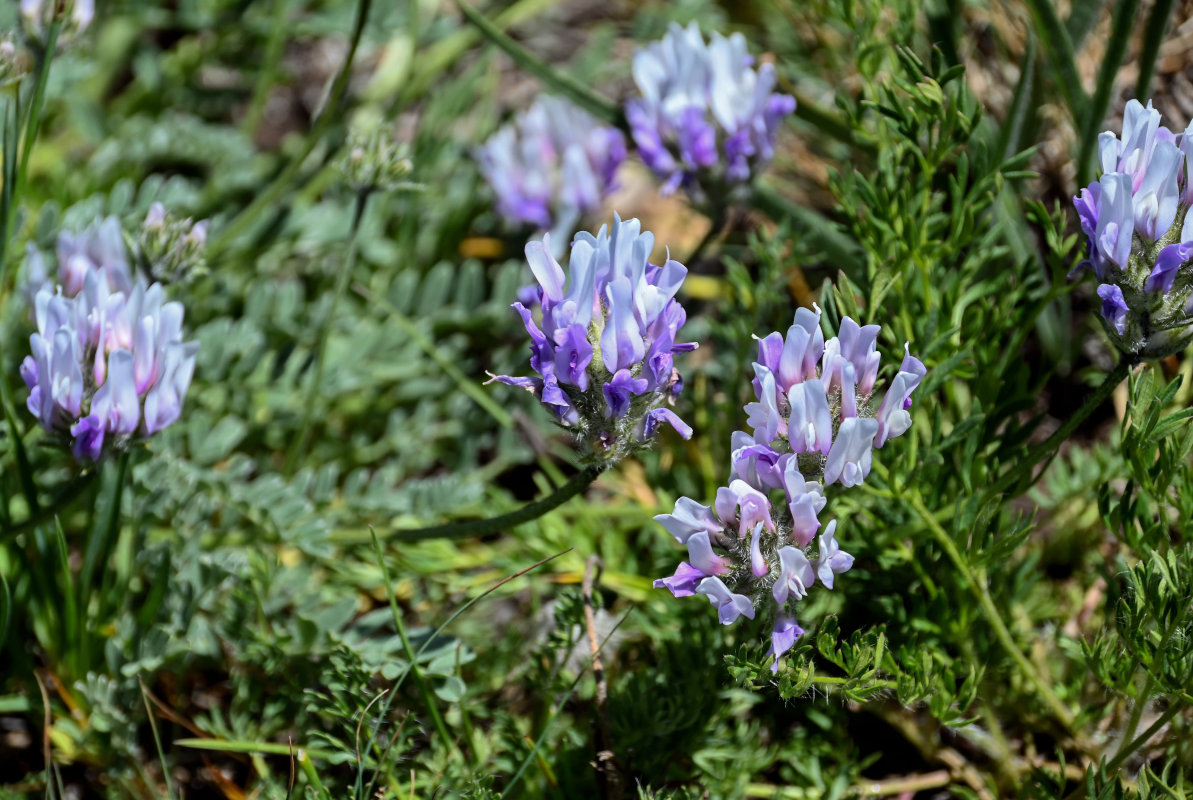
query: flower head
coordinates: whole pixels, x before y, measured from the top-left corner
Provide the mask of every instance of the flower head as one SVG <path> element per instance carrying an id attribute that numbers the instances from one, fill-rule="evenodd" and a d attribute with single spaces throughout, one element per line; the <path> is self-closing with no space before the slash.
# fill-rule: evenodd
<path id="1" fill-rule="evenodd" d="M 872 466 L 873 450 L 910 429 L 911 395 L 926 374 L 925 366 L 905 349 L 905 356 L 880 403 L 874 396 L 881 359 L 877 351 L 878 325 L 861 326 L 846 316 L 837 335 L 826 341 L 820 328 L 820 311 L 800 308 L 785 336 L 777 332 L 760 339 L 753 384 L 756 400 L 745 407 L 752 433 L 733 433 L 729 486 L 719 488 L 712 508 L 681 496 L 672 512 L 654 518 L 690 552 L 674 575 L 654 582 L 678 597 L 704 592 L 712 599 L 724 624 L 772 608 L 774 623 L 769 654 L 775 657 L 771 670 L 804 632 L 796 622 L 791 609 L 819 585 L 832 591 L 837 576 L 850 570 L 855 559 L 836 542 L 837 519 L 821 527 L 820 515 L 826 506 L 825 488 L 835 483 L 848 488 L 864 481 Z"/>
<path id="2" fill-rule="evenodd" d="M 634 57 L 633 73 L 640 95 L 626 105 L 626 115 L 643 161 L 664 181 L 664 193 L 682 187 L 696 191 L 745 182 L 773 157 L 773 143 L 781 120 L 796 109 L 794 97 L 774 92 L 776 77 L 773 64 L 755 66 L 740 32 L 727 37 L 714 32 L 707 43 L 695 22 L 685 29 L 674 23 L 662 40 L 641 49 Z"/>
<path id="3" fill-rule="evenodd" d="M 40 270 L 42 283 L 33 290 L 33 315 L 37 330 L 30 337 L 31 354 L 21 365 L 21 375 L 30 393 L 26 405 L 46 429 L 71 441 L 75 457 L 96 461 L 104 452 L 121 448 L 137 436 L 149 436 L 177 421 L 193 372 L 197 343 L 182 341 L 183 308 L 179 302 L 167 302 L 161 285 L 129 278 L 127 257 L 116 219 L 109 218 L 78 235 L 63 233 L 58 242 L 58 284 L 44 280 L 44 267 L 36 250 L 31 250 L 26 271 L 35 281 Z"/>
<path id="4" fill-rule="evenodd" d="M 526 245 L 526 256 L 537 283 L 537 315 L 520 301 L 513 304 L 531 338 L 531 365 L 536 377 L 493 376 L 495 380 L 528 389 L 552 411 L 560 424 L 574 430 L 586 457 L 602 463 L 618 460 L 649 441 L 662 423 L 669 424 L 687 438 L 692 431 L 670 408 L 683 383 L 673 364 L 673 354 L 694 349 L 696 345 L 676 342 L 687 315 L 675 296 L 687 273 L 685 266 L 669 258 L 661 267 L 649 263 L 654 237 L 635 219 L 623 221 L 616 215 L 612 227 L 603 226 L 596 235 L 580 231 L 572 242 L 567 272 L 551 254 L 549 234 Z"/>
<path id="5" fill-rule="evenodd" d="M 511 122 L 494 133 L 478 151 L 477 156 L 481 171 L 497 196 L 497 211 L 512 224 L 529 224 L 555 233 L 557 241 L 567 241 L 581 215 L 597 210 L 606 196 L 615 188 L 615 174 L 626 155 L 624 136 L 615 128 L 603 124 L 582 109 L 565 99 L 544 95 Z"/>
<path id="6" fill-rule="evenodd" d="M 1193 125 L 1179 135 L 1160 124 L 1159 112 L 1132 99 L 1124 111 L 1123 133 L 1103 132 L 1098 140 L 1102 174 L 1073 199 L 1086 240 L 1088 257 L 1077 268 L 1091 270 L 1099 281 L 1098 294 L 1102 302 L 1102 318 L 1109 336 L 1119 349 L 1135 357 L 1158 358 L 1182 350 L 1193 336 L 1193 224 L 1189 224 L 1193 201 Z"/>

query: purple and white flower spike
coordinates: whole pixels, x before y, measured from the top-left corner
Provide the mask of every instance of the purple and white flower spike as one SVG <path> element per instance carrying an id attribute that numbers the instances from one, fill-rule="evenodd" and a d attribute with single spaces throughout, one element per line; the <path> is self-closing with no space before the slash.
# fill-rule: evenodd
<path id="1" fill-rule="evenodd" d="M 1103 324 L 1116 347 L 1134 358 L 1158 359 L 1184 349 L 1193 337 L 1193 223 L 1193 125 L 1178 134 L 1161 125 L 1160 112 L 1133 99 L 1125 105 L 1122 137 L 1108 131 L 1099 136 L 1099 155 L 1102 175 L 1073 198 L 1081 226 L 1087 238 L 1087 258 L 1077 269 L 1090 269 L 1098 280 Z"/>
<path id="2" fill-rule="evenodd" d="M 77 235 L 63 233 L 58 240 L 58 286 L 46 279 L 41 255 L 31 249 L 25 273 L 40 283 L 33 295 L 33 315 L 37 330 L 30 338 L 31 353 L 21 365 L 21 375 L 30 392 L 26 406 L 46 429 L 70 440 L 75 457 L 96 462 L 107 451 L 122 449 L 134 438 L 151 435 L 177 421 L 192 376 L 198 344 L 182 340 L 183 306 L 177 302 L 166 302 L 161 285 L 132 279 L 118 221 L 111 217 Z"/>
<path id="3" fill-rule="evenodd" d="M 774 626 L 768 655 L 774 657 L 771 671 L 778 672 L 778 662 L 804 632 L 796 622 L 790 607 L 807 597 L 817 583 L 832 590 L 837 576 L 851 569 L 855 557 L 842 550 L 836 539 L 837 519 L 821 528 L 819 516 L 826 506 L 825 487 L 836 484 L 848 488 L 863 482 L 872 468 L 873 451 L 911 428 L 911 395 L 925 377 L 926 367 L 905 348 L 904 359 L 880 403 L 874 395 L 881 361 L 877 349 L 878 325 L 861 326 L 847 317 L 842 319 L 839 335 L 826 341 L 820 329 L 820 311 L 800 308 L 786 336 L 776 332 L 760 339 L 752 386 L 757 400 L 744 407 L 753 433 L 734 432 L 729 485 L 718 490 L 713 508 L 681 496 L 672 512 L 654 518 L 689 550 L 689 560 L 682 563 L 673 576 L 654 581 L 677 597 L 707 593 L 726 624 L 750 612 L 773 608 Z"/>
<path id="4" fill-rule="evenodd" d="M 491 136 L 476 153 L 481 172 L 496 194 L 498 213 L 513 225 L 529 224 L 553 233 L 557 242 L 562 243 L 571 235 L 582 215 L 595 212 L 615 186 L 615 173 L 627 154 L 624 137 L 616 128 L 602 124 L 584 110 L 565 99 L 543 95 L 529 108 Z"/>
<path id="5" fill-rule="evenodd" d="M 655 239 L 636 219 L 622 220 L 615 215 L 613 226 L 603 226 L 596 235 L 580 231 L 573 240 L 567 271 L 552 256 L 550 233 L 526 246 L 526 256 L 537 283 L 538 315 L 519 301 L 513 304 L 531 338 L 531 365 L 536 377 L 493 376 L 493 380 L 527 389 L 548 407 L 561 425 L 575 431 L 582 458 L 595 463 L 612 463 L 647 445 L 664 422 L 688 439 L 693 431 L 671 408 L 683 385 L 674 365 L 673 354 L 693 350 L 697 345 L 676 342 L 687 315 L 675 296 L 688 272 L 681 263 L 668 259 L 661 267 L 648 262 Z"/>
<path id="6" fill-rule="evenodd" d="M 740 32 L 727 37 L 715 32 L 707 43 L 695 22 L 685 28 L 673 23 L 664 38 L 639 50 L 633 60 L 633 74 L 640 96 L 626 103 L 626 117 L 639 152 L 646 164 L 664 181 L 663 192 L 670 193 L 681 187 L 696 193 L 746 182 L 772 159 L 776 133 L 784 117 L 795 111 L 795 98 L 774 91 L 777 81 L 773 65 L 766 63 L 756 68 Z"/>

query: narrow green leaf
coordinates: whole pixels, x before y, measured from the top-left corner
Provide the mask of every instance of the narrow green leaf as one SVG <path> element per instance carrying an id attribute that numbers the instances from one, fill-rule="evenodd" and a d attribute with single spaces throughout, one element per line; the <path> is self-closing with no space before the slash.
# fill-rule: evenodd
<path id="1" fill-rule="evenodd" d="M 514 40 L 464 0 L 457 0 L 457 4 L 464 16 L 494 44 L 509 55 L 517 65 L 542 81 L 546 86 L 567 97 L 596 117 L 625 130 L 627 126 L 622 110 L 616 104 L 600 95 L 583 83 L 558 71 Z"/>
<path id="2" fill-rule="evenodd" d="M 1141 100 L 1150 96 L 1151 81 L 1154 74 L 1155 62 L 1169 22 L 1174 4 L 1174 0 L 1157 0 L 1151 11 L 1144 34 L 1143 44 L 1137 61 L 1139 72 L 1135 90 L 1135 97 Z"/>
<path id="3" fill-rule="evenodd" d="M 1077 69 L 1074 46 L 1068 31 L 1059 19 L 1051 0 L 1026 0 L 1035 26 L 1038 39 L 1044 48 L 1050 65 L 1055 73 L 1054 82 L 1069 108 L 1074 120 L 1083 121 L 1088 100 L 1081 86 L 1080 74 Z"/>
<path id="4" fill-rule="evenodd" d="M 1134 27 L 1133 23 L 1139 8 L 1139 0 L 1118 0 L 1110 27 L 1110 35 L 1102 61 L 1093 95 L 1088 102 L 1083 116 L 1074 115 L 1080 122 L 1081 133 L 1077 167 L 1078 185 L 1087 184 L 1092 174 L 1095 146 L 1110 100 L 1115 81 L 1126 53 L 1127 45 Z"/>

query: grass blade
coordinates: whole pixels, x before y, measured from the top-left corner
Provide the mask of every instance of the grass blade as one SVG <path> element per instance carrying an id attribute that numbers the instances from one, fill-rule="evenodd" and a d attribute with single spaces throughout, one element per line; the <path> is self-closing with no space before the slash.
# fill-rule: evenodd
<path id="1" fill-rule="evenodd" d="M 1083 121 L 1088 100 L 1081 86 L 1080 75 L 1076 66 L 1075 50 L 1067 28 L 1061 23 L 1051 0 L 1026 0 L 1036 29 L 1037 37 L 1041 43 L 1055 75 L 1055 85 L 1064 98 L 1074 120 Z"/>
<path id="2" fill-rule="evenodd" d="M 491 42 L 508 54 L 518 66 L 538 78 L 548 87 L 565 96 L 598 118 L 625 130 L 627 126 L 621 108 L 576 79 L 561 73 L 511 38 L 472 6 L 464 0 L 457 0 L 457 4 L 468 21 L 478 28 Z"/>
<path id="3" fill-rule="evenodd" d="M 1099 72 L 1093 96 L 1089 101 L 1081 124 L 1080 147 L 1077 163 L 1078 185 L 1086 185 L 1092 173 L 1092 162 L 1096 141 L 1109 104 L 1116 77 L 1124 58 L 1129 38 L 1133 29 L 1133 21 L 1139 9 L 1139 0 L 1119 0 L 1111 23 L 1110 36 Z"/>
<path id="4" fill-rule="evenodd" d="M 1139 75 L 1135 90 L 1135 97 L 1141 99 L 1150 96 L 1150 86 L 1154 73 L 1156 59 L 1165 34 L 1174 4 L 1174 0 L 1157 0 L 1148 19 L 1141 51 L 1138 59 Z"/>

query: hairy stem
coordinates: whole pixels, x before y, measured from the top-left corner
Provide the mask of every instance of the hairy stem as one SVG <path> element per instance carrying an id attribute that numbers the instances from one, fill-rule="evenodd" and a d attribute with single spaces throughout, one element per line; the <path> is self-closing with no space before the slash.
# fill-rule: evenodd
<path id="1" fill-rule="evenodd" d="M 1124 745 L 1106 766 L 1107 776 L 1111 775 L 1121 767 L 1128 757 L 1144 745 L 1179 712 L 1185 708 L 1187 702 L 1184 695 L 1175 699 L 1169 707 L 1156 721 L 1137 737 Z"/>

